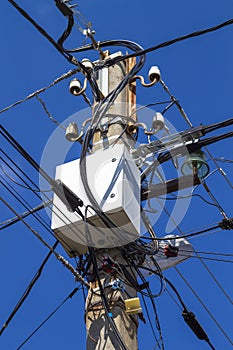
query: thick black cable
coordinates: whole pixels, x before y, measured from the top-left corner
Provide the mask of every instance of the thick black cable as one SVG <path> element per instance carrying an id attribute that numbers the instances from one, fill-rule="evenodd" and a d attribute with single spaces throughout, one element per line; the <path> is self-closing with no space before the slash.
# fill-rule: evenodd
<path id="1" fill-rule="evenodd" d="M 14 161 L 2 150 L 1 150 L 5 156 L 16 168 L 19 172 L 16 172 L 15 169 L 4 160 L 3 160 L 8 167 L 13 171 L 15 175 L 17 175 L 24 184 L 31 190 L 32 190 L 35 195 L 41 200 L 41 198 L 38 192 L 40 191 L 39 187 Z M 56 211 L 55 214 L 64 224 L 65 226 L 68 223 L 72 225 L 72 229 L 70 226 L 70 228 L 75 235 L 77 234 L 75 225 L 71 222 L 69 218 L 60 210 L 60 208 L 53 203 L 53 207 L 61 213 L 59 215 Z M 27 180 L 29 180 L 37 191 L 34 191 L 27 183 L 19 173 L 20 172 L 24 175 Z M 62 244 L 62 242 L 67 246 L 68 246 L 66 242 L 60 237 L 59 239 Z M 51 199 L 44 193 L 45 198 L 49 200 L 50 201 Z M 49 209 L 53 212 L 55 211 L 49 207 Z M 49 231 L 51 234 L 51 231 L 49 227 Z"/>
<path id="2" fill-rule="evenodd" d="M 105 67 L 106 66 L 110 66 L 115 64 L 131 57 L 135 57 L 140 56 L 165 47 L 170 46 L 174 44 L 185 40 L 203 35 L 220 29 L 222 28 L 233 24 L 233 19 L 230 19 L 226 21 L 217 25 L 203 30 L 199 30 L 180 37 L 179 37 L 166 41 L 155 46 L 150 47 L 144 50 L 137 51 L 137 52 L 119 57 L 117 57 L 111 60 L 104 62 L 99 68 Z M 101 48 L 101 44 L 100 42 L 100 46 Z M 70 51 L 73 52 L 75 51 Z"/>
<path id="3" fill-rule="evenodd" d="M 13 0 L 8 0 L 8 2 L 16 8 L 18 12 L 34 26 L 50 43 L 70 62 L 74 63 L 75 61 L 77 62 L 79 61 L 74 60 L 74 57 L 68 53 L 64 52 L 62 46 L 57 43 L 39 24 L 22 8 Z"/>
<path id="4" fill-rule="evenodd" d="M 24 10 L 13 0 L 8 0 L 20 13 L 23 17 L 29 21 L 50 43 L 71 63 L 79 67 L 80 69 L 86 76 L 89 81 L 93 94 L 96 100 L 96 101 L 100 101 L 101 97 L 100 91 L 99 89 L 96 81 L 86 67 L 73 56 L 68 53 L 64 51 L 63 47 L 58 44 L 37 22 Z"/>
<path id="5" fill-rule="evenodd" d="M 229 25 L 233 24 L 233 19 L 230 19 L 226 21 L 217 25 L 203 30 L 199 30 L 185 35 L 183 36 L 168 40 L 155 46 L 150 47 L 150 48 L 120 57 L 114 59 L 107 63 L 106 61 L 106 66 L 107 64 L 108 66 L 111 61 L 112 63 L 111 65 L 124 60 L 131 57 L 135 57 L 146 54 L 153 51 L 157 50 L 161 48 L 169 46 L 181 41 L 187 40 L 187 39 L 200 36 L 220 29 Z M 113 45 L 117 46 L 122 46 L 122 44 L 123 40 L 115 40 L 113 41 L 109 40 L 107 41 L 99 42 L 98 44 L 100 48 L 102 47 L 111 46 L 111 44 L 111 42 L 116 42 L 116 43 L 112 44 Z M 66 52 L 80 52 L 87 51 L 95 49 L 94 48 L 93 44 L 89 44 L 72 50 L 66 50 Z M 116 44 L 117 43 L 119 43 L 118 45 Z"/>
<path id="6" fill-rule="evenodd" d="M 71 33 L 74 23 L 74 19 L 72 15 L 69 15 L 68 18 L 68 22 L 67 27 L 61 36 L 58 40 L 57 42 L 59 46 L 63 47 L 63 45 L 65 41 L 69 36 Z"/>
<path id="7" fill-rule="evenodd" d="M 4 331 L 8 326 L 11 321 L 22 305 L 29 295 L 32 289 L 40 277 L 44 268 L 52 254 L 52 251 L 50 251 L 47 255 L 43 261 L 41 265 L 34 276 L 26 289 L 20 299 L 16 305 L 0 331 L 0 337 Z M 52 247 L 53 251 L 57 246 L 59 242 L 57 240 Z"/>
<path id="8" fill-rule="evenodd" d="M 208 232 L 213 230 L 220 229 L 220 226 L 218 225 L 211 227 L 201 230 L 200 231 L 188 234 L 185 234 L 181 236 L 176 236 L 175 239 L 177 240 L 185 238 L 187 238 L 200 235 L 201 234 Z M 158 241 L 162 241 L 166 240 L 166 238 L 162 238 L 158 237 L 154 238 L 150 237 L 141 237 L 141 239 L 152 240 Z"/>
<path id="9" fill-rule="evenodd" d="M 44 321 L 40 323 L 40 324 L 25 340 L 18 346 L 16 350 L 18 350 L 22 348 L 38 331 L 57 311 L 70 299 L 73 297 L 80 288 L 81 287 L 73 289 L 73 290 L 57 307 L 46 317 Z"/>

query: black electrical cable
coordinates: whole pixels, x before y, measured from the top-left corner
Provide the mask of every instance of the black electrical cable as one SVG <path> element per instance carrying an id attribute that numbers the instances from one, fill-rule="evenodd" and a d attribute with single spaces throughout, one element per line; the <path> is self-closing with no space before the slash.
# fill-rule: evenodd
<path id="1" fill-rule="evenodd" d="M 148 271 L 159 276 L 164 279 L 166 283 L 170 286 L 175 293 L 180 303 L 184 310 L 187 310 L 187 307 L 184 302 L 179 293 L 173 284 L 168 278 L 164 276 L 164 274 L 161 275 L 159 271 L 145 266 L 137 265 L 138 268 Z M 153 259 L 154 262 L 156 262 L 156 259 Z"/>
<path id="2" fill-rule="evenodd" d="M 70 35 L 74 24 L 74 20 L 73 15 L 69 15 L 68 18 L 68 22 L 67 27 L 61 36 L 58 40 L 57 42 L 59 46 L 63 47 L 63 45 L 65 41 L 69 36 Z"/>
<path id="3" fill-rule="evenodd" d="M 161 349 L 164 350 L 164 344 L 163 340 L 162 331 L 160 324 L 158 315 L 157 310 L 152 293 L 150 289 L 149 284 L 147 284 L 146 287 L 146 289 L 149 295 L 152 306 L 155 316 L 155 318 L 156 326 L 160 336 L 161 345 Z M 135 265 L 134 266 L 134 267 L 137 273 L 140 277 L 145 284 L 146 282 L 146 281 L 142 273 L 139 268 Z"/>
<path id="4" fill-rule="evenodd" d="M 50 251 L 45 258 L 34 276 L 18 302 L 16 305 L 0 331 L 0 337 L 4 331 L 8 326 L 11 321 L 22 305 L 29 295 L 36 282 L 37 282 L 41 275 L 43 270 L 49 259 L 52 254 L 52 251 Z M 57 240 L 52 247 L 53 251 L 57 246 L 59 242 Z"/>
<path id="5" fill-rule="evenodd" d="M 73 56 L 63 51 L 63 50 L 62 46 L 57 43 L 35 20 L 31 19 L 33 18 L 22 8 L 13 0 L 8 0 L 9 3 L 15 7 L 22 16 L 26 19 L 52 44 L 68 61 L 73 63 L 77 63 L 79 62 L 75 60 Z"/>
<path id="6" fill-rule="evenodd" d="M 18 215 L 21 217 L 19 218 L 18 217 L 14 217 L 5 221 L 1 223 L 0 224 L 0 231 L 6 228 L 11 226 L 20 221 L 20 218 L 21 218 L 25 218 L 30 215 L 39 211 L 42 209 L 43 209 L 48 206 L 52 203 L 52 200 L 48 200 L 47 202 L 44 202 L 35 207 L 30 209 L 27 211 Z"/>
<path id="7" fill-rule="evenodd" d="M 35 195 L 41 200 L 40 194 L 36 193 L 40 191 L 40 190 L 36 183 L 13 161 L 6 153 L 2 150 L 3 153 L 8 160 L 15 166 L 18 171 L 17 173 L 14 168 L 6 162 L 6 165 L 13 171 L 15 175 L 17 175 L 20 179 L 28 188 L 32 190 Z M 69 227 L 76 236 L 77 234 L 77 229 L 67 216 L 62 212 L 58 206 L 53 203 L 53 209 L 49 207 L 50 210 L 55 213 L 55 214 L 66 226 L 68 223 L 73 227 Z M 26 179 L 28 179 L 37 190 L 37 191 L 34 192 L 30 185 L 28 185 L 26 181 L 23 179 L 21 175 L 19 175 L 20 172 L 24 175 Z M 60 242 L 65 244 L 65 246 L 68 246 L 66 242 L 60 237 Z M 44 193 L 45 198 L 49 200 L 50 201 L 51 199 Z M 49 233 L 51 233 L 50 226 L 49 228 Z M 71 248 L 69 252 L 72 252 Z M 56 212 L 53 210 L 56 209 Z M 57 213 L 59 212 L 60 214 Z"/>
<path id="8" fill-rule="evenodd" d="M 181 41 L 187 40 L 187 39 L 200 36 L 220 29 L 229 25 L 233 24 L 233 19 L 230 19 L 226 21 L 217 25 L 203 30 L 199 30 L 180 37 L 175 38 L 170 40 L 168 40 L 155 46 L 149 48 L 145 50 L 141 50 L 135 53 L 116 58 L 107 63 L 105 64 L 109 65 L 110 62 L 113 64 L 124 60 L 130 57 L 134 57 L 146 54 L 153 51 L 157 50 L 161 48 L 169 46 Z M 80 52 L 92 50 L 94 49 L 93 43 L 88 45 L 84 46 L 71 50 L 66 50 L 66 52 Z M 111 40 L 100 42 L 98 44 L 100 48 L 102 47 L 111 46 Z M 116 46 L 122 46 L 122 44 L 121 44 L 123 40 L 115 40 L 112 42 L 118 42 L 119 44 L 120 45 L 113 44 Z"/>
<path id="9" fill-rule="evenodd" d="M 207 204 L 212 206 L 219 207 L 216 204 L 212 203 L 205 199 L 202 195 L 194 193 L 190 194 L 191 195 L 179 196 L 181 195 L 177 196 L 176 195 L 172 193 L 171 195 L 174 197 L 165 197 L 167 198 L 157 197 L 158 198 L 159 198 L 163 200 L 171 200 L 184 199 L 193 197 L 197 197 L 199 198 Z"/>
<path id="10" fill-rule="evenodd" d="M 33 192 L 50 192 L 51 190 L 52 189 L 46 190 L 41 190 L 41 191 L 36 189 L 30 188 L 32 187 L 25 186 L 22 184 L 18 182 L 12 177 L 10 175 L 3 167 L 1 164 L 0 167 L 1 170 L 4 174 L 6 176 L 13 182 L 19 186 L 25 189 L 31 190 Z M 4 163 L 6 163 L 1 157 L 0 158 Z"/>
<path id="11" fill-rule="evenodd" d="M 220 29 L 222 28 L 233 24 L 233 19 L 230 19 L 226 21 L 217 25 L 203 30 L 199 30 L 180 37 L 175 38 L 164 42 L 157 45 L 144 50 L 138 51 L 134 53 L 115 58 L 111 60 L 107 61 L 102 64 L 102 67 L 114 65 L 115 64 L 131 57 L 135 57 L 149 53 L 165 47 L 170 46 L 178 42 L 184 41 L 185 40 L 203 35 Z M 100 46 L 101 48 L 101 44 L 100 42 Z"/>
<path id="12" fill-rule="evenodd" d="M 93 94 L 95 97 L 96 101 L 100 101 L 101 97 L 101 95 L 96 81 L 86 67 L 73 56 L 68 53 L 64 51 L 63 47 L 52 38 L 35 20 L 33 20 L 31 16 L 24 10 L 13 0 L 8 0 L 20 13 L 25 19 L 26 19 L 49 41 L 69 62 L 79 67 L 82 72 L 84 72 L 84 73 L 89 81 Z M 67 33 L 63 35 L 65 36 L 60 38 L 62 43 L 62 40 L 66 37 Z M 67 31 L 69 32 L 70 27 Z"/>
<path id="13" fill-rule="evenodd" d="M 58 306 L 45 318 L 43 322 L 41 322 L 39 326 L 21 343 L 17 348 L 16 350 L 18 350 L 22 348 L 38 331 L 57 311 L 70 299 L 76 294 L 76 292 L 80 290 L 80 287 L 74 289 L 73 290 Z"/>
<path id="14" fill-rule="evenodd" d="M 176 240 L 197 236 L 199 235 L 213 230 L 220 229 L 220 226 L 219 225 L 215 225 L 217 226 L 210 227 L 206 229 L 204 229 L 200 231 L 188 234 L 185 234 L 181 236 L 177 237 L 175 237 Z M 166 238 L 160 238 L 156 237 L 155 239 L 154 237 L 153 240 L 162 241 L 166 240 Z M 152 238 L 146 237 L 144 237 L 142 238 L 148 240 L 152 240 Z"/>
<path id="15" fill-rule="evenodd" d="M 213 346 L 204 330 L 203 329 L 198 321 L 197 321 L 193 312 L 188 311 L 188 309 L 177 290 L 170 280 L 163 276 L 166 282 L 172 289 L 175 293 L 183 309 L 182 315 L 185 321 L 198 338 L 205 341 L 209 345 L 211 349 L 215 350 L 214 346 Z M 158 272 L 146 267 L 142 266 L 138 266 L 138 268 L 147 270 L 155 274 L 159 274 Z"/>
<path id="16" fill-rule="evenodd" d="M 147 305 L 146 301 L 144 296 L 142 294 L 142 298 L 144 306 L 148 320 L 152 331 L 152 333 L 156 342 L 156 347 L 154 348 L 155 350 L 158 344 L 159 349 L 160 347 L 159 340 L 156 335 L 154 327 L 152 323 L 152 322 L 149 311 Z"/>
<path id="17" fill-rule="evenodd" d="M 13 187 L 8 183 L 6 179 L 4 179 L 4 182 L 0 180 L 0 184 L 18 201 L 26 210 L 30 211 L 30 209 L 31 209 L 29 204 Z M 36 213 L 35 212 L 31 212 L 31 214 L 44 228 L 47 232 L 48 232 L 56 239 L 55 235 L 54 235 L 49 226 L 47 222 L 40 216 Z M 18 214 L 17 217 L 20 221 L 21 220 L 25 217 L 20 216 L 20 214 Z M 0 176 L 1 178 L 1 174 Z"/>
<path id="18" fill-rule="evenodd" d="M 0 128 L 3 131 L 0 131 L 0 132 L 5 139 L 32 165 L 45 179 L 48 183 L 52 186 L 53 190 L 60 199 L 73 210 L 77 212 L 79 216 L 83 218 L 83 215 L 78 206 L 82 206 L 83 204 L 82 200 L 78 197 L 64 184 L 60 182 L 57 182 L 50 177 L 39 165 L 26 151 L 12 136 L 1 124 Z"/>

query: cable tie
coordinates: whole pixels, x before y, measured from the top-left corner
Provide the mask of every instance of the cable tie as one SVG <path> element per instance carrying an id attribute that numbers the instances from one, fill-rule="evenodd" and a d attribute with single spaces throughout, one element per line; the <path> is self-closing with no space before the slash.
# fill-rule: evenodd
<path id="1" fill-rule="evenodd" d="M 108 315 L 110 318 L 113 318 L 113 316 L 112 312 L 109 312 Z"/>

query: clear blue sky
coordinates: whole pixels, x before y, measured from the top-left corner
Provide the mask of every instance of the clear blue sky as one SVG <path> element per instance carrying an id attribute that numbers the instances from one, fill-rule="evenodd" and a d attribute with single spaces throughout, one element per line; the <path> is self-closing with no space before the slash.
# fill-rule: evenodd
<path id="1" fill-rule="evenodd" d="M 210 124 L 232 117 L 233 49 L 232 45 L 233 25 L 218 31 L 171 46 L 148 54 L 142 74 L 146 76 L 150 65 L 159 65 L 163 79 L 180 102 L 194 125 Z M 78 9 L 93 25 L 97 40 L 126 39 L 134 41 L 146 48 L 166 40 L 215 25 L 231 18 L 233 11 L 232 0 L 217 1 L 211 0 L 188 2 L 183 0 L 163 2 L 152 1 L 136 2 L 131 0 L 114 2 L 85 0 L 78 2 Z M 1 88 L 0 109 L 5 107 L 53 81 L 57 77 L 73 68 L 39 32 L 16 11 L 8 1 L 2 1 L 0 14 L 1 32 Z M 180 270 L 219 324 L 219 328 L 174 269 L 167 270 L 166 275 L 179 291 L 188 307 L 194 312 L 217 350 L 230 350 L 232 346 L 222 332 L 232 336 L 232 306 L 230 302 L 199 260 L 194 258 L 180 265 Z M 0 327 L 5 321 L 47 253 L 46 248 L 22 225 L 22 222 L 2 231 L 0 235 L 0 273 L 1 279 L 0 300 Z M 23 306 L 0 338 L 0 348 L 4 350 L 14 350 L 34 329 L 72 290 L 75 286 L 73 277 L 52 256 L 39 281 Z M 31 350 L 44 349 L 85 349 L 84 302 L 81 290 L 73 299 L 68 301 L 63 307 L 23 348 Z M 1 114 L 1 123 L 39 163 L 49 137 L 57 127 L 48 118 L 35 98 Z M 183 321 L 180 310 L 166 292 L 156 300 L 166 350 L 208 350 L 208 345 L 198 340 Z M 81 98 L 75 98 L 68 91 L 69 81 L 65 80 L 41 95 L 52 115 L 61 123 L 78 111 L 87 107 Z M 20 5 L 55 38 L 59 37 L 66 25 L 66 21 L 53 2 L 46 0 L 37 1 L 19 0 Z M 194 197 L 179 227 L 185 232 L 216 223 L 222 220 L 219 210 Z M 224 231 L 191 240 L 197 251 L 205 252 L 232 253 L 232 231 Z M 208 179 L 208 184 L 221 205 L 230 217 L 232 216 L 232 190 L 218 171 Z M 232 296 L 232 264 L 224 262 L 204 261 L 227 294 Z M 166 98 L 160 86 L 149 89 L 138 88 L 138 104 L 143 105 Z M 3 150 L 38 184 L 38 174 L 3 140 Z M 140 323 L 139 332 L 139 350 L 155 350 L 154 339 L 147 321 L 147 326 Z M 232 138 L 215 144 L 209 148 L 216 158 L 232 159 Z M 175 107 L 165 116 L 178 131 L 188 128 Z M 41 202 L 28 190 L 12 185 L 33 207 Z M 66 43 L 67 47 L 77 47 L 83 43 L 83 38 L 75 28 Z M 51 245 L 54 241 L 32 217 L 27 220 Z M 163 215 L 155 224 L 155 229 L 161 237 L 166 233 L 167 220 Z M 3 197 L 19 212 L 26 210 L 3 188 Z M 232 182 L 232 163 L 219 163 Z M 1 222 L 14 216 L 3 204 L 1 210 Z M 87 52 L 77 56 L 78 60 L 87 57 L 96 60 L 97 54 Z M 70 157 L 79 156 L 80 148 L 73 146 Z M 151 291 L 156 291 L 157 281 L 150 276 Z M 206 193 L 201 189 L 196 191 L 209 200 Z M 53 151 L 55 160 L 59 151 L 59 147 Z M 40 214 L 49 222 L 46 212 Z M 214 163 L 210 163 L 211 171 L 215 169 Z M 65 142 L 61 131 L 61 145 Z M 233 259 L 219 255 L 219 259 Z M 60 247 L 58 251 L 67 256 Z M 217 256 L 207 255 L 213 259 Z"/>

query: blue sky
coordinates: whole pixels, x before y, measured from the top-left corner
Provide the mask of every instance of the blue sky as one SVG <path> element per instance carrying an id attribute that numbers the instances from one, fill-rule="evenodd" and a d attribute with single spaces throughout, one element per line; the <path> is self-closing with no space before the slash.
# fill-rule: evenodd
<path id="1" fill-rule="evenodd" d="M 164 80 L 181 104 L 194 125 L 215 123 L 232 117 L 233 48 L 232 43 L 233 25 L 218 31 L 182 42 L 147 55 L 146 62 L 141 74 L 147 77 L 147 72 L 151 65 L 159 66 Z M 130 0 L 113 2 L 87 0 L 78 2 L 78 9 L 93 25 L 97 40 L 124 39 L 135 41 L 145 48 L 152 46 L 169 39 L 224 22 L 233 15 L 233 1 L 199 0 L 191 3 L 183 0 L 163 2 L 149 0 L 142 3 Z M 65 72 L 73 68 L 40 33 L 15 10 L 9 2 L 5 1 L 1 4 L 0 18 L 2 51 L 1 56 L 1 88 L 0 109 L 22 99 L 32 92 L 47 85 Z M 220 327 L 219 328 L 174 269 L 167 270 L 166 276 L 174 283 L 188 307 L 194 312 L 216 348 L 227 350 L 232 348 L 224 333 L 230 336 L 232 332 L 232 312 L 229 300 L 197 258 L 193 258 L 179 266 L 180 270 L 209 310 Z M 3 324 L 47 253 L 47 249 L 20 223 L 0 232 L 0 266 L 1 284 L 0 325 Z M 14 350 L 55 307 L 71 292 L 75 285 L 73 277 L 52 256 L 41 277 L 23 306 L 0 338 L 0 348 L 6 350 Z M 36 350 L 40 348 L 61 350 L 68 348 L 85 349 L 84 302 L 81 290 L 22 348 Z M 0 115 L 3 125 L 39 163 L 47 143 L 56 127 L 44 112 L 39 102 L 34 98 Z M 180 310 L 166 292 L 155 300 L 164 336 L 165 349 L 171 350 L 180 349 L 208 349 L 208 345 L 198 340 L 183 321 Z M 76 98 L 69 93 L 69 79 L 64 81 L 40 95 L 46 103 L 49 111 L 59 122 L 65 124 L 70 117 L 87 107 L 82 98 Z M 52 1 L 43 0 L 36 2 L 21 0 L 19 4 L 54 38 L 58 38 L 66 26 L 66 21 Z M 219 210 L 194 196 L 179 227 L 186 232 L 217 223 L 222 220 Z M 214 234 L 196 238 L 191 241 L 197 251 L 205 252 L 232 253 L 232 231 L 222 231 Z M 227 214 L 232 217 L 231 188 L 217 170 L 208 180 L 208 185 Z M 228 295 L 232 295 L 231 263 L 204 260 L 211 272 Z M 138 86 L 137 100 L 140 105 L 156 102 L 167 98 L 160 86 L 145 90 Z M 3 140 L 3 150 L 38 184 L 38 174 Z M 227 139 L 209 147 L 215 158 L 232 159 L 232 139 Z M 152 350 L 156 348 L 154 340 L 148 323 L 139 327 L 139 349 Z M 178 131 L 188 127 L 174 106 L 165 116 Z M 41 202 L 31 192 L 12 183 L 13 187 L 34 207 Z M 77 47 L 83 43 L 83 36 L 75 29 L 66 43 L 66 47 Z M 161 237 L 166 233 L 167 219 L 163 212 L 155 224 L 155 229 Z M 51 245 L 54 241 L 32 217 L 26 221 L 41 233 Z M 3 188 L 3 196 L 19 212 L 26 210 Z M 229 180 L 233 182 L 232 163 L 220 163 Z M 15 215 L 2 204 L 1 211 L 1 222 Z M 80 148 L 74 144 L 67 158 L 79 157 Z M 86 52 L 76 56 L 80 60 L 86 57 L 96 60 L 98 54 Z M 158 287 L 155 279 L 150 277 L 152 292 Z M 59 144 L 54 151 L 54 159 L 59 158 Z M 196 191 L 208 200 L 208 196 L 201 188 Z M 61 146 L 66 142 L 61 130 Z M 42 217 L 49 223 L 47 214 L 41 212 Z M 171 171 L 165 168 L 166 175 L 168 179 Z M 215 170 L 214 164 L 210 162 L 211 171 Z M 51 163 L 51 177 L 55 164 Z M 167 200 L 166 205 L 171 210 L 172 206 Z M 57 250 L 67 256 L 61 247 Z M 180 204 L 180 210 L 187 210 Z M 83 119 L 88 111 L 81 114 Z M 227 257 L 218 256 L 221 260 Z"/>

